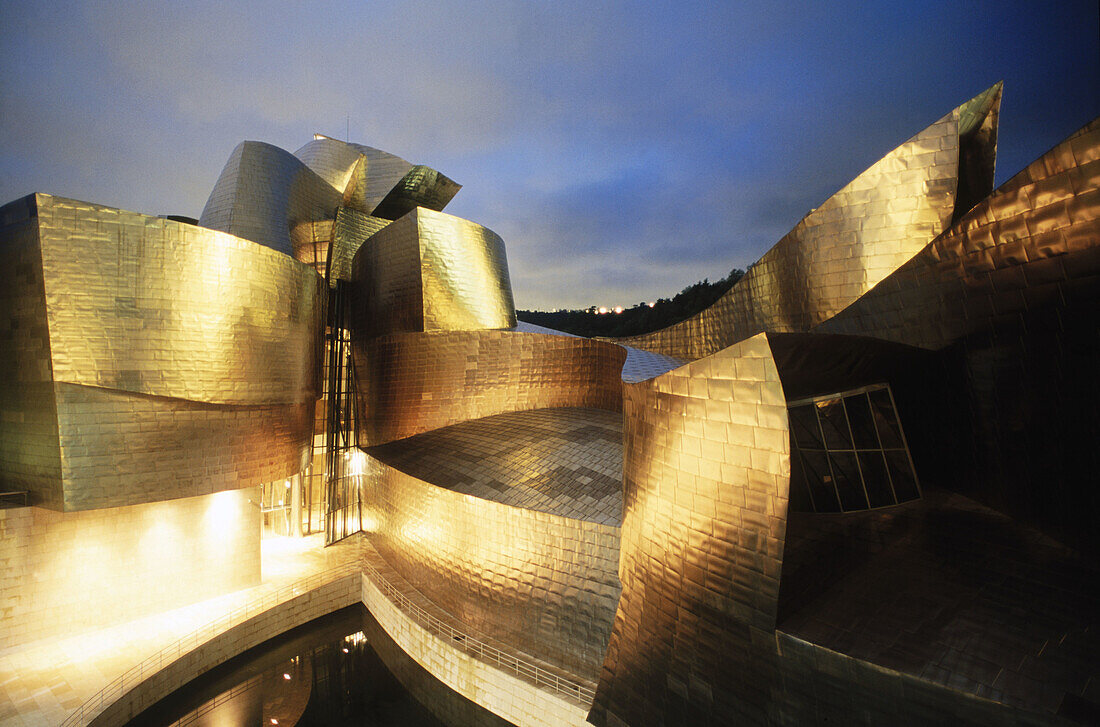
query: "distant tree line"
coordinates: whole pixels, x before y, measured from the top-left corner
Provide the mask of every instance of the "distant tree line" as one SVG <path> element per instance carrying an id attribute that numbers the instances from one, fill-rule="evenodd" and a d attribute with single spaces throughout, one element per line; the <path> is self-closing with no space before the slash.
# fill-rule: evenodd
<path id="1" fill-rule="evenodd" d="M 652 307 L 645 301 L 619 312 L 598 313 L 599 308 L 594 306 L 581 310 L 566 310 L 550 312 L 519 310 L 517 314 L 518 320 L 586 337 L 619 337 L 637 335 L 659 330 L 684 320 L 712 305 L 723 295 L 746 273 L 742 270 L 734 268 L 724 279 L 713 282 L 705 279 L 688 286 L 671 299 L 662 298 L 657 300 Z"/>

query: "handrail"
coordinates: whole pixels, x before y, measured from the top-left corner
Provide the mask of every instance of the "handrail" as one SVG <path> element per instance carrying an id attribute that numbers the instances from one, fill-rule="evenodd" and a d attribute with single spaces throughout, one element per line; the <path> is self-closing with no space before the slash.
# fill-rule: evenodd
<path id="1" fill-rule="evenodd" d="M 122 696 L 127 691 L 199 646 L 230 629 L 274 607 L 337 579 L 360 571 L 359 564 L 353 562 L 322 571 L 266 594 L 262 597 L 234 609 L 185 636 L 132 667 L 109 683 L 82 704 L 61 723 L 61 727 L 76 727 L 86 725 Z"/>
<path id="2" fill-rule="evenodd" d="M 84 702 L 61 723 L 61 727 L 81 727 L 88 724 L 127 691 L 194 649 L 220 634 L 274 607 L 341 577 L 364 571 L 389 600 L 425 629 L 472 656 L 566 698 L 590 705 L 596 696 L 593 689 L 577 681 L 560 676 L 518 656 L 507 653 L 441 620 L 416 604 L 394 586 L 370 563 L 362 561 L 338 566 L 289 584 L 237 608 L 170 644 L 117 677 Z"/>
<path id="3" fill-rule="evenodd" d="M 591 705 L 596 694 L 593 689 L 577 681 L 560 676 L 518 656 L 507 653 L 446 623 L 417 605 L 388 581 L 380 572 L 369 563 L 364 561 L 361 566 L 376 587 L 400 609 L 431 633 L 444 637 L 449 643 L 484 662 L 491 664 L 504 671 L 509 671 L 522 678 L 563 697 L 581 702 L 585 707 Z"/>

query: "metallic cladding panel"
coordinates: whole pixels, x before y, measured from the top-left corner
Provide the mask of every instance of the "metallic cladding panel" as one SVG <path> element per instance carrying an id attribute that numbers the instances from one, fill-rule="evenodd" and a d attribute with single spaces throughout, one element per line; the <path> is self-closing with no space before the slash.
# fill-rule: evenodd
<path id="1" fill-rule="evenodd" d="M 490 230 L 466 220 L 439 212 L 418 208 L 415 213 L 419 228 L 420 249 L 424 300 L 425 331 L 438 330 L 503 329 L 515 327 L 516 321 L 512 292 L 503 240 Z"/>
<path id="2" fill-rule="evenodd" d="M 312 432 L 313 402 L 244 406 L 215 405 L 62 383 L 54 383 L 61 450 L 61 477 L 66 511 L 113 507 L 208 494 L 223 490 L 242 488 L 291 476 L 303 469 Z"/>
<path id="3" fill-rule="evenodd" d="M 404 177 L 413 168 L 412 164 L 401 158 L 380 150 L 360 144 L 348 144 L 362 155 L 361 161 L 353 174 L 344 195 L 345 204 L 368 214 L 378 206 L 387 195 Z"/>
<path id="4" fill-rule="evenodd" d="M 215 185 L 200 217 L 200 226 L 229 233 L 292 256 L 294 251 L 289 231 L 300 224 L 332 219 L 343 198 L 341 193 L 293 155 L 275 146 L 261 142 L 244 141 L 235 148 Z"/>
<path id="5" fill-rule="evenodd" d="M 994 185 L 999 114 L 1003 83 L 999 82 L 961 107 L 959 122 L 960 143 L 958 183 L 952 223 L 956 221 L 976 204 L 990 194 Z"/>
<path id="6" fill-rule="evenodd" d="M 590 408 L 554 408 L 505 413 L 452 425 L 368 449 L 372 457 L 414 477 L 451 490 L 514 506 L 619 527 L 622 513 L 622 413 Z"/>
<path id="7" fill-rule="evenodd" d="M 377 218 L 347 206 L 341 206 L 337 211 L 332 232 L 330 257 L 323 272 L 330 286 L 334 288 L 336 280 L 350 280 L 352 273 L 352 262 L 355 254 L 368 238 L 389 224 L 390 220 Z"/>
<path id="8" fill-rule="evenodd" d="M 351 278 L 355 285 L 351 313 L 351 328 L 356 338 L 362 339 L 393 332 L 425 330 L 418 223 L 414 213 L 390 224 L 371 237 L 353 256 Z"/>
<path id="9" fill-rule="evenodd" d="M 954 211 L 960 148 L 958 125 L 961 112 L 975 107 L 969 103 L 957 108 L 892 151 L 811 212 L 752 267 L 745 276 L 711 307 L 680 323 L 654 333 L 619 339 L 621 343 L 689 360 L 698 359 L 759 332 L 785 332 L 806 331 L 835 315 L 912 257 L 949 224 Z M 995 145 L 995 131 L 981 139 Z M 991 159 L 994 151 L 987 149 L 984 156 Z"/>
<path id="10" fill-rule="evenodd" d="M 437 487 L 368 458 L 364 488 L 363 527 L 388 563 L 434 603 L 473 629 L 534 657 L 587 679 L 596 678 L 608 639 L 618 596 L 618 528 L 505 505 Z"/>
<path id="11" fill-rule="evenodd" d="M 619 573 L 623 589 L 590 720 L 598 724 L 644 724 L 680 722 L 688 715 L 735 723 L 738 717 L 764 724 L 758 705 L 773 686 L 767 664 L 754 663 L 747 652 L 761 642 L 773 646 L 788 501 L 789 441 L 785 399 L 766 336 L 762 334 L 646 382 L 624 385 L 624 512 Z"/>
<path id="12" fill-rule="evenodd" d="M 348 143 L 316 134 L 314 139 L 296 150 L 293 155 L 306 165 L 331 186 L 343 194 L 351 182 L 362 155 L 358 149 Z"/>
<path id="13" fill-rule="evenodd" d="M 1100 118 L 1089 124 L 1015 175 L 909 261 L 837 316 L 819 326 L 817 331 L 871 336 L 936 350 L 974 331 L 1016 321 L 1024 313 L 1043 306 L 1064 307 L 1075 285 L 1094 279 L 1100 269 Z"/>
<path id="14" fill-rule="evenodd" d="M 440 211 L 448 204 L 462 187 L 438 171 L 423 165 L 415 165 L 388 194 L 372 213 L 373 216 L 389 219 L 396 219 L 419 207 Z"/>
<path id="15" fill-rule="evenodd" d="M 2 477 L 5 485 L 30 491 L 33 504 L 67 510 L 109 507 L 204 494 L 284 477 L 299 471 L 311 432 L 312 409 L 317 390 L 315 357 L 323 280 L 309 268 L 263 246 L 196 226 L 40 194 L 3 207 L 4 226 L 0 248 L 9 282 L 1 299 L 5 335 L 12 343 L 0 355 L 14 385 L 0 394 L 3 411 Z"/>
<path id="16" fill-rule="evenodd" d="M 585 339 L 501 331 L 463 331 L 394 334 L 367 340 L 353 337 L 352 352 L 358 384 L 360 439 L 361 446 L 373 446 L 465 421 L 512 411 L 556 407 L 588 407 L 619 411 L 622 400 L 620 373 L 626 353 L 619 346 Z"/>
<path id="17" fill-rule="evenodd" d="M 334 229 L 334 220 L 324 220 L 324 221 L 300 223 L 291 229 L 290 234 L 294 259 L 310 267 L 319 274 L 324 276 L 326 268 L 328 251 L 330 247 Z"/>
<path id="18" fill-rule="evenodd" d="M 352 264 L 352 277 L 359 285 L 358 301 L 355 306 L 353 328 L 361 337 L 411 331 L 506 329 L 516 326 L 515 312 L 503 241 L 495 233 L 477 224 L 439 212 L 418 208 L 412 212 L 378 231 L 357 252 Z"/>
<path id="19" fill-rule="evenodd" d="M 312 269 L 269 249 L 232 236 L 191 225 L 47 195 L 38 195 L 38 215 L 54 381 L 220 404 L 283 404 L 315 399 L 317 388 L 316 352 L 323 281 Z"/>
<path id="20" fill-rule="evenodd" d="M 61 506 L 60 459 L 56 411 L 53 401 L 51 357 L 35 195 L 31 195 L 0 207 L 0 375 L 5 383 L 0 386 L 0 489 L 32 491 L 35 501 L 57 509 Z"/>

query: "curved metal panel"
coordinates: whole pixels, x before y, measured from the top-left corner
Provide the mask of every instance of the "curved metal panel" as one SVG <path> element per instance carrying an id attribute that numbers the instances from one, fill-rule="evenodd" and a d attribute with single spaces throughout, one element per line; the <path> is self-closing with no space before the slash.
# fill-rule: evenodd
<path id="1" fill-rule="evenodd" d="M 760 708 L 773 684 L 767 663 L 752 659 L 762 643 L 773 648 L 788 499 L 789 441 L 785 399 L 766 336 L 762 334 L 646 382 L 624 385 L 624 512 L 619 573 L 623 589 L 590 720 L 597 724 L 648 724 L 679 721 L 677 715 L 694 714 L 699 721 L 766 723 Z"/>
<path id="2" fill-rule="evenodd" d="M 272 250 L 229 235 L 185 224 L 47 195 L 38 195 L 38 218 L 53 380 L 209 403 L 234 404 L 294 403 L 314 399 L 317 389 L 315 353 L 319 334 L 322 280 L 313 270 Z"/>
<path id="3" fill-rule="evenodd" d="M 434 169 L 423 165 L 415 165 L 372 212 L 373 216 L 394 220 L 419 207 L 441 211 L 461 189 L 460 185 Z"/>
<path id="4" fill-rule="evenodd" d="M 761 331 L 784 332 L 807 331 L 844 309 L 918 252 L 950 223 L 955 207 L 960 154 L 959 117 L 966 111 L 969 125 L 975 125 L 976 109 L 988 111 L 982 118 L 995 127 L 996 117 L 986 95 L 960 106 L 892 151 L 806 216 L 711 307 L 685 321 L 657 332 L 616 340 L 629 345 L 685 359 L 698 359 Z M 994 127 L 991 135 L 974 137 L 986 158 L 991 160 L 996 139 Z M 999 85 L 995 96 L 999 103 Z"/>
<path id="5" fill-rule="evenodd" d="M 331 246 L 324 271 L 325 277 L 330 286 L 335 286 L 337 280 L 350 280 L 354 255 L 369 237 L 389 224 L 390 220 L 373 217 L 365 213 L 347 206 L 341 206 L 337 211 L 332 231 Z"/>
<path id="6" fill-rule="evenodd" d="M 201 495 L 229 489 L 237 489 L 288 477 L 299 472 L 305 463 L 312 434 L 313 401 L 259 406 L 213 405 L 56 382 L 55 389 L 61 453 L 61 481 L 66 511 L 112 507 Z"/>
<path id="7" fill-rule="evenodd" d="M 1064 307 L 1067 292 L 1097 276 L 1100 245 L 1100 118 L 1090 123 L 1015 175 L 912 259 L 837 316 L 819 326 L 817 331 L 866 335 L 936 350 L 971 332 L 1016 320 L 1025 311 L 1043 306 Z"/>
<path id="8" fill-rule="evenodd" d="M 334 220 L 324 220 L 316 222 L 300 223 L 290 230 L 290 234 L 294 259 L 310 267 L 324 277 L 326 268 L 328 251 L 330 247 L 334 229 Z"/>
<path id="9" fill-rule="evenodd" d="M 353 309 L 353 329 L 361 337 L 408 331 L 504 329 L 515 327 L 516 320 L 503 240 L 490 230 L 474 223 L 439 212 L 418 208 L 411 213 L 378 231 L 356 253 L 352 266 L 352 279 L 358 283 L 358 300 Z"/>
<path id="10" fill-rule="evenodd" d="M 510 506 L 437 487 L 403 473 L 364 455 L 364 529 L 387 562 L 430 600 L 469 627 L 528 654 L 587 679 L 595 679 L 607 643 L 619 590 L 616 568 L 618 561 L 618 528 Z"/>
<path id="11" fill-rule="evenodd" d="M 361 152 L 353 145 L 321 135 L 315 135 L 314 139 L 296 150 L 293 155 L 300 160 L 331 186 L 342 194 L 347 190 L 362 156 Z"/>
<path id="12" fill-rule="evenodd" d="M 299 224 L 332 219 L 343 198 L 341 193 L 293 155 L 275 146 L 261 142 L 244 141 L 234 149 L 206 203 L 199 222 L 201 226 L 229 233 L 293 256 L 293 249 L 289 231 Z"/>
<path id="13" fill-rule="evenodd" d="M 619 346 L 585 339 L 501 331 L 473 331 L 393 334 L 368 340 L 353 338 L 353 356 L 358 386 L 360 420 L 359 443 L 369 447 L 468 420 L 513 411 L 557 407 L 590 407 L 619 411 L 622 399 L 620 373 L 626 354 Z"/>

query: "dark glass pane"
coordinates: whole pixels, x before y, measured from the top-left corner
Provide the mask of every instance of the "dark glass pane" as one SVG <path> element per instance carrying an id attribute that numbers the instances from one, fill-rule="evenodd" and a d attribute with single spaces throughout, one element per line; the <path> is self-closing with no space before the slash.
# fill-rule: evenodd
<path id="1" fill-rule="evenodd" d="M 880 446 L 877 438 L 870 408 L 866 394 L 863 393 L 845 398 L 845 404 L 856 449 L 878 449 Z"/>
<path id="2" fill-rule="evenodd" d="M 851 437 L 845 414 L 842 398 L 815 403 L 817 408 L 826 444 L 828 449 L 852 449 Z"/>
<path id="3" fill-rule="evenodd" d="M 898 420 L 887 388 L 868 393 L 882 446 L 886 449 L 903 447 Z"/>
<path id="4" fill-rule="evenodd" d="M 886 451 L 885 453 L 898 502 L 902 502 L 919 498 L 920 494 L 917 487 L 916 478 L 909 461 L 907 454 L 904 450 Z"/>
<path id="5" fill-rule="evenodd" d="M 880 451 L 859 452 L 859 461 L 867 494 L 870 499 L 870 507 L 880 507 L 895 504 L 889 481 L 884 458 Z"/>
<path id="6" fill-rule="evenodd" d="M 791 457 L 790 499 L 788 504 L 789 512 L 813 512 L 814 508 L 809 493 L 809 485 L 806 474 L 798 448 L 793 447 Z"/>
<path id="7" fill-rule="evenodd" d="M 789 408 L 789 418 L 790 426 L 796 445 L 801 449 L 824 449 L 818 424 L 815 409 L 812 404 Z"/>
<path id="8" fill-rule="evenodd" d="M 806 482 L 812 496 L 814 507 L 817 512 L 839 512 L 839 507 L 835 491 L 833 487 L 828 461 L 824 452 L 814 451 L 805 451 L 801 453 Z"/>
<path id="9" fill-rule="evenodd" d="M 868 504 L 864 494 L 854 454 L 847 452 L 829 452 L 829 458 L 835 479 L 836 488 L 844 511 L 867 509 Z"/>

